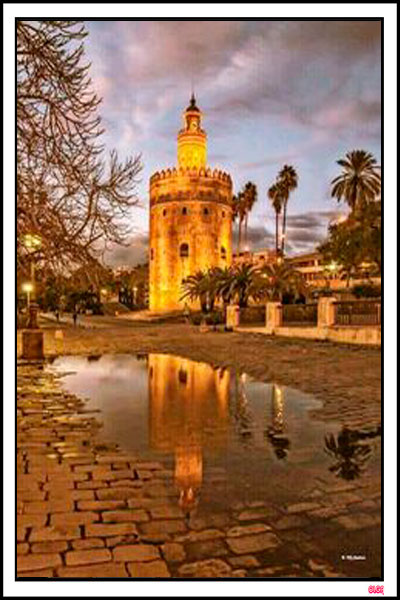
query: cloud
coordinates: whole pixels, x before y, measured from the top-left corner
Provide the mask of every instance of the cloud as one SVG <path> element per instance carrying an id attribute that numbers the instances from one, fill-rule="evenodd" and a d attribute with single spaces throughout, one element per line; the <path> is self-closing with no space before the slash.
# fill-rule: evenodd
<path id="1" fill-rule="evenodd" d="M 148 247 L 148 234 L 144 233 L 138 233 L 132 236 L 127 246 L 115 246 L 109 250 L 107 252 L 104 257 L 105 263 L 113 267 L 122 266 L 126 265 L 132 267 L 136 265 L 147 261 Z"/>

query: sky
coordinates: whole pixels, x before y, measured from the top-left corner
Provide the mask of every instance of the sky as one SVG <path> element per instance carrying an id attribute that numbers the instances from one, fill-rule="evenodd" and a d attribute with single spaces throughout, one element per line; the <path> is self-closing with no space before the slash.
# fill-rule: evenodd
<path id="1" fill-rule="evenodd" d="M 103 138 L 107 150 L 116 149 L 121 159 L 141 153 L 143 168 L 138 188 L 139 206 L 132 210 L 131 220 L 132 232 L 129 248 L 116 247 L 105 257 L 111 265 L 134 265 L 146 259 L 149 214 L 148 182 L 152 172 L 176 165 L 176 136 L 182 122 L 182 112 L 188 105 L 193 86 L 198 106 L 204 112 L 203 125 L 208 135 L 208 164 L 230 172 L 235 193 L 248 181 L 254 181 L 258 190 L 258 200 L 249 218 L 249 247 L 254 250 L 274 246 L 275 215 L 267 199 L 267 191 L 284 164 L 292 164 L 298 173 L 299 187 L 291 196 L 288 211 L 287 249 L 293 254 L 310 251 L 325 237 L 328 224 L 346 211 L 346 207 L 330 197 L 330 181 L 341 172 L 336 161 L 353 149 L 366 149 L 381 163 L 381 27 L 378 21 L 200 21 L 85 21 L 89 35 L 85 43 L 87 57 L 90 61 L 93 86 L 103 101 L 99 111 L 106 131 Z"/>

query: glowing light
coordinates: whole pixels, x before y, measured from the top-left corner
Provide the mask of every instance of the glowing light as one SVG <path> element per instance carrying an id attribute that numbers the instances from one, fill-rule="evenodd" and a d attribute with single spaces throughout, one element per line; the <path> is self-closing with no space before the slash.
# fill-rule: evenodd
<path id="1" fill-rule="evenodd" d="M 35 234 L 26 234 L 24 237 L 24 242 L 26 247 L 29 251 L 33 251 L 40 248 L 41 246 L 42 241 L 40 236 Z"/>
<path id="2" fill-rule="evenodd" d="M 27 282 L 22 285 L 22 290 L 28 294 L 32 292 L 34 288 L 33 284 L 29 282 Z"/>

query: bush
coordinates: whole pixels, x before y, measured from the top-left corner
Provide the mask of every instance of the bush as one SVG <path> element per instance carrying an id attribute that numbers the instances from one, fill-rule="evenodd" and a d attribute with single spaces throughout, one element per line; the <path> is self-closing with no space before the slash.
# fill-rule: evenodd
<path id="1" fill-rule="evenodd" d="M 366 283 L 367 284 L 360 284 L 353 287 L 351 291 L 352 293 L 357 299 L 362 298 L 376 298 L 381 296 L 381 290 L 380 286 L 375 285 Z"/>

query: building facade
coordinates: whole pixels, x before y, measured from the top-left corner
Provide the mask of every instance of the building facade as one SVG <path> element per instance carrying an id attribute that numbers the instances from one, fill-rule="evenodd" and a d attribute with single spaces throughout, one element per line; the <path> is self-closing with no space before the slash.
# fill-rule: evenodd
<path id="1" fill-rule="evenodd" d="M 188 276 L 213 267 L 228 267 L 232 261 L 232 181 L 228 174 L 217 169 L 211 170 L 207 165 L 207 134 L 202 128 L 202 115 L 193 95 L 190 104 L 183 114 L 183 127 L 178 134 L 177 167 L 154 173 L 150 179 L 149 306 L 150 310 L 156 312 L 170 311 L 183 308 L 184 303 L 181 299 L 183 291 L 182 282 Z"/>

